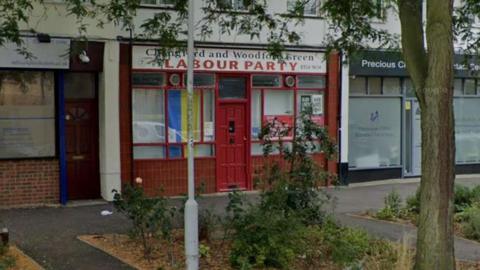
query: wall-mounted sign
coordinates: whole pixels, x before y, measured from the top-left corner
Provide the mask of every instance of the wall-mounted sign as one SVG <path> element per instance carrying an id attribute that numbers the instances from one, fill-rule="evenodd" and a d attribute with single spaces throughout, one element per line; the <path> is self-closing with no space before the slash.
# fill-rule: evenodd
<path id="1" fill-rule="evenodd" d="M 227 71 L 250 72 L 277 72 L 300 73 L 326 73 L 326 65 L 324 57 L 324 53 L 316 52 L 287 51 L 284 54 L 284 61 L 279 61 L 272 59 L 268 52 L 264 50 L 230 49 L 206 48 L 197 48 L 195 54 L 194 69 L 201 71 Z M 135 46 L 133 49 L 133 69 L 153 69 L 176 70 L 187 70 L 187 56 L 185 51 L 172 52 L 169 58 L 162 61 L 158 59 L 159 52 L 158 47 L 150 46 Z"/>
<path id="2" fill-rule="evenodd" d="M 69 62 L 70 40 L 66 39 L 58 39 L 52 38 L 50 43 L 41 43 L 35 38 L 23 38 L 24 45 L 29 53 L 30 53 L 34 56 L 28 59 L 23 55 L 18 52 L 18 46 L 13 43 L 7 43 L 0 47 L 0 68 L 28 68 L 57 69 L 69 69 Z"/>
<path id="3" fill-rule="evenodd" d="M 350 63 L 350 75 L 367 76 L 409 76 L 406 68 L 406 64 L 401 53 L 400 52 L 374 51 L 363 51 L 351 56 Z M 454 62 L 453 66 L 456 77 L 480 77 L 480 62 L 477 56 L 461 55 L 454 55 Z"/>

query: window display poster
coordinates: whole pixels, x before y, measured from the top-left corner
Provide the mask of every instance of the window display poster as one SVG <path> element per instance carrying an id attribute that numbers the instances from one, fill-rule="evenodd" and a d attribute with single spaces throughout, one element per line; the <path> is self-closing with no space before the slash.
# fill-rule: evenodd
<path id="1" fill-rule="evenodd" d="M 322 115 L 323 113 L 323 95 L 319 94 L 314 94 L 310 95 L 300 95 L 300 111 L 304 112 L 307 108 L 311 107 L 312 111 L 312 115 Z"/>
<path id="2" fill-rule="evenodd" d="M 397 98 L 350 98 L 349 127 L 349 166 L 352 168 L 373 168 L 401 166 L 401 100 Z"/>
<path id="3" fill-rule="evenodd" d="M 0 120 L 0 158 L 12 158 L 35 157 L 49 157 L 55 155 L 55 119 L 24 119 L 22 120 Z"/>
<path id="4" fill-rule="evenodd" d="M 263 119 L 265 124 L 268 123 L 273 123 L 273 127 L 271 131 L 271 135 L 273 139 L 279 139 L 279 135 L 289 129 L 289 131 L 287 135 L 282 137 L 283 140 L 292 140 L 293 138 L 294 117 L 289 115 L 265 115 Z"/>

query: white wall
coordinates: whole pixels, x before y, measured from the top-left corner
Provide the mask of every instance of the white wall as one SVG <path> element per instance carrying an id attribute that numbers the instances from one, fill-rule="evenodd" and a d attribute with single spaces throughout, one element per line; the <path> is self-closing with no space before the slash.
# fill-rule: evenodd
<path id="1" fill-rule="evenodd" d="M 108 201 L 113 200 L 112 189 L 120 190 L 121 186 L 120 169 L 120 154 L 119 101 L 119 43 L 115 41 L 109 41 L 105 43 L 104 58 L 104 71 L 100 74 L 99 87 L 99 120 L 100 170 L 101 192 L 102 198 Z"/>

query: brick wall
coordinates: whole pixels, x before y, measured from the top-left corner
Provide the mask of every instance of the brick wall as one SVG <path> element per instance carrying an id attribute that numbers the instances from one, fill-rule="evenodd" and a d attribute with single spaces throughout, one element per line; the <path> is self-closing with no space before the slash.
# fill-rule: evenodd
<path id="1" fill-rule="evenodd" d="M 59 199 L 59 162 L 55 159 L 48 159 L 46 160 L 40 159 L 38 160 L 0 161 L 0 207 L 28 205 L 37 205 L 58 203 Z"/>

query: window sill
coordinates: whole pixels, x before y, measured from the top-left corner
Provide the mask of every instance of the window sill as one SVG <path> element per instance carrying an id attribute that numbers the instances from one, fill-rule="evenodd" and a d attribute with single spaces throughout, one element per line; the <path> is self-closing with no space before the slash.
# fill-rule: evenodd
<path id="1" fill-rule="evenodd" d="M 276 15 L 278 15 L 282 17 L 288 18 L 305 19 L 323 20 L 325 19 L 320 15 L 304 15 L 302 16 L 294 15 L 287 13 L 280 13 Z"/>
<path id="2" fill-rule="evenodd" d="M 148 9 L 161 10 L 176 11 L 175 7 L 173 6 L 169 6 L 167 5 L 163 6 L 149 5 L 141 4 L 140 6 L 139 4 L 139 9 Z"/>

